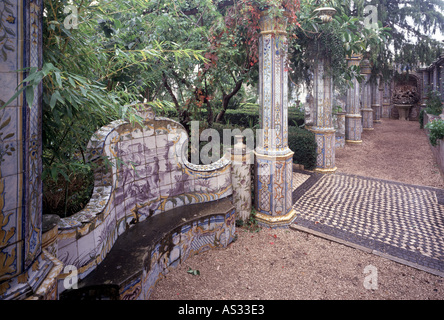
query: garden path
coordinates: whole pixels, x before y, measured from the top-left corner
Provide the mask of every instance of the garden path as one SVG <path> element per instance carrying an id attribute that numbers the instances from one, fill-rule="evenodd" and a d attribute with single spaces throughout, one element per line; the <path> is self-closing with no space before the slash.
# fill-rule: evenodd
<path id="1" fill-rule="evenodd" d="M 327 234 L 322 230 L 307 229 L 301 222 L 298 229 L 264 229 L 254 233 L 238 228 L 238 240 L 225 250 L 204 252 L 189 259 L 187 263 L 170 272 L 156 287 L 150 299 L 182 299 L 186 300 L 201 299 L 261 299 L 265 300 L 284 299 L 433 299 L 442 300 L 444 296 L 444 278 L 419 269 L 416 264 L 406 265 L 404 260 L 399 261 L 391 255 L 387 255 L 367 247 L 360 247 L 355 243 Z M 433 158 L 427 138 L 417 122 L 406 122 L 384 119 L 381 124 L 375 124 L 375 131 L 364 131 L 362 146 L 348 146 L 337 151 L 338 174 L 318 178 L 308 172 L 295 172 L 295 189 L 305 183 L 322 189 L 320 182 L 326 181 L 346 184 L 341 187 L 346 187 L 353 181 L 358 184 L 356 188 L 365 192 L 372 189 L 362 189 L 359 183 L 374 183 L 381 190 L 385 188 L 392 190 L 394 195 L 401 190 L 415 193 L 415 198 L 422 199 L 416 192 L 443 191 L 444 181 Z M 370 267 L 377 271 L 377 288 L 369 289 L 366 279 Z M 442 209 L 432 197 L 430 204 L 437 216 L 442 215 Z M 201 275 L 195 276 L 186 272 L 189 268 L 198 269 Z M 296 195 L 295 201 L 301 200 L 304 194 Z M 321 221 L 314 221 L 313 225 L 322 226 Z M 329 197 L 328 193 L 323 192 L 324 196 Z"/>

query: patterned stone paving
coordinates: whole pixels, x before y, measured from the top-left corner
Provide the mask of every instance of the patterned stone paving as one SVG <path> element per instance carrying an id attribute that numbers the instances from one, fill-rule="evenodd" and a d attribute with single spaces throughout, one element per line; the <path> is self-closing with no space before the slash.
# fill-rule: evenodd
<path id="1" fill-rule="evenodd" d="M 342 174 L 327 175 L 309 174 L 294 172 L 294 178 L 293 207 L 297 214 L 293 226 L 299 226 L 354 244 L 409 262 L 426 270 L 430 269 L 438 271 L 438 274 L 444 274 L 444 190 L 426 187 L 416 186 L 364 177 Z"/>

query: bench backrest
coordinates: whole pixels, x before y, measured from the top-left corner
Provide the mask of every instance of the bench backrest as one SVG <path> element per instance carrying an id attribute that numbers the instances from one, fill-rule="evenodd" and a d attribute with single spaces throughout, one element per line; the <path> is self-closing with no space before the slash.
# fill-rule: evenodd
<path id="1" fill-rule="evenodd" d="M 197 165 L 189 163 L 186 156 L 188 148 L 188 134 L 180 123 L 167 118 L 157 117 L 149 107 L 143 112 L 145 121 L 141 124 L 132 124 L 126 121 L 119 120 L 103 127 L 94 134 L 88 145 L 88 156 L 97 166 L 94 172 L 95 182 L 93 194 L 87 206 L 81 211 L 70 217 L 61 220 L 59 224 L 58 247 L 57 257 L 66 265 L 73 265 L 77 268 L 79 279 L 83 278 L 103 260 L 119 236 L 134 224 L 166 211 L 180 206 L 217 200 L 232 195 L 231 170 L 230 158 L 225 156 L 215 163 L 208 165 Z M 64 290 L 59 281 L 59 292 Z"/>

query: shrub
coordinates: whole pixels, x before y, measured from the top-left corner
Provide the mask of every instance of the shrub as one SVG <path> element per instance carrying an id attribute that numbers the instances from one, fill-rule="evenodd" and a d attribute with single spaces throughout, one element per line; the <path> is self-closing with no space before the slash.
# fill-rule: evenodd
<path id="1" fill-rule="evenodd" d="M 241 109 L 234 110 L 230 109 L 225 112 L 225 119 L 226 123 L 243 127 L 253 128 L 259 124 L 259 108 L 245 109 L 239 108 Z"/>
<path id="2" fill-rule="evenodd" d="M 434 90 L 429 92 L 427 96 L 428 99 L 426 111 L 429 114 L 435 115 L 437 116 L 441 114 L 443 110 L 443 107 L 440 92 Z"/>
<path id="3" fill-rule="evenodd" d="M 225 119 L 227 123 L 240 126 L 247 128 L 259 127 L 259 105 L 250 103 L 246 103 L 241 105 L 238 109 L 234 110 L 228 109 L 225 114 Z M 288 108 L 288 122 L 289 126 L 303 126 L 305 119 L 304 113 L 298 109 L 294 108 Z"/>
<path id="4" fill-rule="evenodd" d="M 83 209 L 90 199 L 94 188 L 94 176 L 92 171 L 83 166 L 76 169 L 67 170 L 69 176 L 66 180 L 60 173 L 57 177 L 47 176 L 43 185 L 43 194 L 42 201 L 44 214 L 56 214 L 63 218 L 73 215 Z"/>
<path id="5" fill-rule="evenodd" d="M 430 131 L 429 136 L 430 143 L 434 146 L 435 146 L 439 143 L 437 141 L 444 138 L 444 120 L 439 119 L 435 119 L 427 124 L 426 128 Z"/>
<path id="6" fill-rule="evenodd" d="M 295 163 L 303 165 L 306 169 L 311 170 L 316 167 L 317 145 L 315 139 L 315 135 L 313 132 L 294 126 L 290 126 L 289 129 L 288 139 L 289 147 L 294 153 L 293 160 Z"/>

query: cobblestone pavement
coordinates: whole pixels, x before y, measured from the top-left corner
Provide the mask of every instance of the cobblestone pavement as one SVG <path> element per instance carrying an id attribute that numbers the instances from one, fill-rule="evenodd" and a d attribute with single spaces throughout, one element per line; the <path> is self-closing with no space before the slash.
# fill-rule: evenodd
<path id="1" fill-rule="evenodd" d="M 293 195 L 294 210 L 298 214 L 291 227 L 324 235 L 330 239 L 357 247 L 366 248 L 372 252 L 432 273 L 444 276 L 444 190 L 434 188 L 410 185 L 401 183 L 338 173 L 330 175 L 321 175 L 312 173 L 295 171 L 293 175 L 294 188 Z"/>

